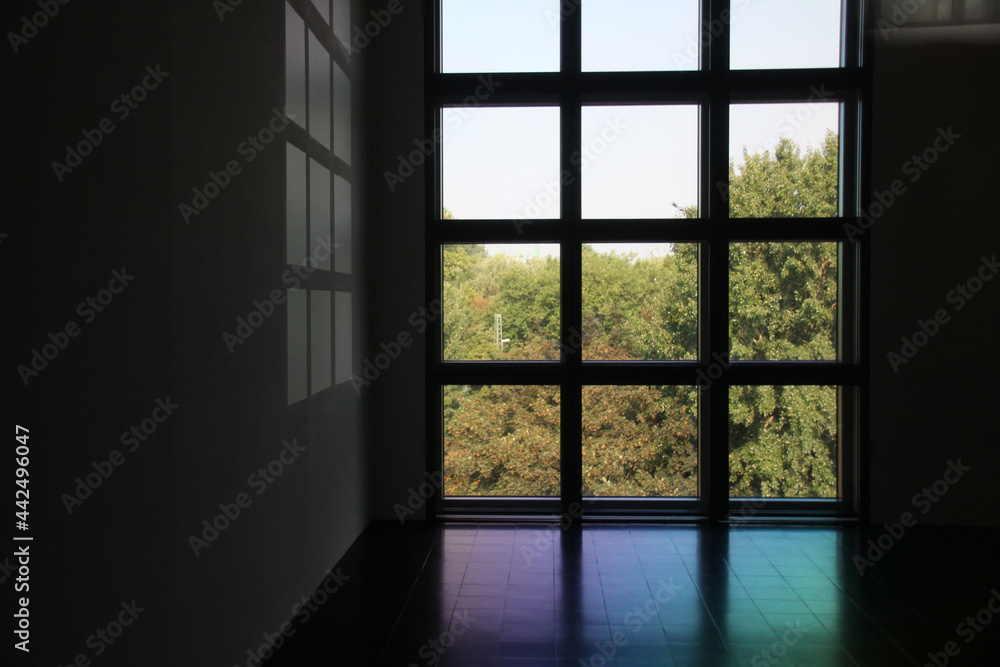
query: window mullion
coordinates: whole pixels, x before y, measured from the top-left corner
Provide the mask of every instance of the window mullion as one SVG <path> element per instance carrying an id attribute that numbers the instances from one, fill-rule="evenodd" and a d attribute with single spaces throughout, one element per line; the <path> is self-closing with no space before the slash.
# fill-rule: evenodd
<path id="1" fill-rule="evenodd" d="M 561 142 L 560 146 L 561 202 L 561 329 L 562 357 L 560 462 L 561 500 L 563 515 L 577 521 L 581 515 L 578 509 L 582 496 L 582 390 L 580 374 L 582 355 L 582 277 L 580 224 L 582 200 L 581 170 L 579 162 L 572 157 L 581 155 L 582 117 L 580 81 L 582 30 L 581 10 L 574 6 L 573 10 L 563 13 L 561 28 L 561 73 L 562 89 L 560 107 Z"/>
<path id="2" fill-rule="evenodd" d="M 425 366 L 425 425 L 427 436 L 425 444 L 425 469 L 432 479 L 443 479 L 443 391 L 440 381 L 442 357 L 443 328 L 441 318 L 428 319 L 424 352 Z M 441 191 L 441 165 L 440 151 L 436 151 L 428 163 L 424 180 L 425 291 L 425 304 L 439 303 L 443 296 L 443 263 L 438 239 L 429 231 L 442 212 Z M 442 112 L 435 96 L 434 81 L 441 68 L 441 1 L 430 2 L 425 17 L 425 42 L 428 47 L 425 54 L 429 62 L 425 64 L 424 125 L 425 137 L 440 136 Z M 428 500 L 427 517 L 439 515 L 444 488 L 443 482 Z"/>
<path id="3" fill-rule="evenodd" d="M 729 216 L 728 186 L 729 142 L 729 118 L 730 0 L 709 0 L 710 14 L 706 19 L 709 26 L 717 27 L 718 32 L 705 28 L 702 34 L 709 36 L 709 65 L 712 84 L 708 109 L 708 143 L 702 146 L 702 152 L 708 161 L 709 182 L 702 185 L 709 190 L 703 196 L 710 202 L 704 215 L 709 217 L 710 237 L 707 250 L 707 279 L 704 284 L 701 309 L 703 327 L 707 328 L 707 349 L 701 350 L 701 361 L 707 365 L 714 359 L 729 359 L 729 239 L 725 232 Z M 709 514 L 715 521 L 725 518 L 728 510 L 729 492 L 728 432 L 729 388 L 727 377 L 724 373 L 703 395 L 701 494 L 708 501 Z"/>

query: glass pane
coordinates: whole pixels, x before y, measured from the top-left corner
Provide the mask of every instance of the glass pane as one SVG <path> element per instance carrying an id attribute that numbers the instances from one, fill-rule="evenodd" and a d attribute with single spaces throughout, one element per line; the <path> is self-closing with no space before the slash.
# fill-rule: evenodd
<path id="1" fill-rule="evenodd" d="M 738 104 L 730 107 L 730 216 L 736 218 L 782 217 L 836 217 L 839 213 L 839 129 L 840 103 L 817 101 L 828 94 L 816 88 L 813 99 L 799 103 L 763 104 Z"/>
<path id="2" fill-rule="evenodd" d="M 559 109 L 550 107 L 500 107 L 467 109 L 469 108 L 445 108 L 442 147 L 444 204 L 456 219 L 525 219 L 558 218 L 560 214 Z M 422 157 L 423 152 L 413 151 Z"/>
<path id="3" fill-rule="evenodd" d="M 308 398 L 307 371 L 308 356 L 307 339 L 308 320 L 307 309 L 307 290 L 288 289 L 287 310 L 288 316 L 287 327 L 288 405 Z"/>
<path id="4" fill-rule="evenodd" d="M 289 144 L 286 149 L 286 259 L 288 264 L 301 264 L 306 258 L 308 254 L 306 156 L 301 150 Z"/>
<path id="5" fill-rule="evenodd" d="M 735 386 L 730 388 L 729 450 L 730 454 L 730 493 L 732 497 L 819 498 L 836 498 L 838 486 L 838 390 L 832 386 Z"/>
<path id="6" fill-rule="evenodd" d="M 302 127 L 306 125 L 306 89 L 305 26 L 303 20 L 289 4 L 285 6 L 286 19 L 286 93 L 285 112 L 288 117 Z"/>
<path id="7" fill-rule="evenodd" d="M 332 337 L 332 316 L 331 291 L 310 291 L 311 309 L 310 315 L 311 333 L 311 393 L 314 394 L 331 386 L 333 346 Z"/>
<path id="8" fill-rule="evenodd" d="M 584 386 L 583 391 L 583 496 L 622 497 L 696 497 L 698 493 L 698 392 L 695 386 Z"/>
<path id="9" fill-rule="evenodd" d="M 351 163 L 352 136 L 351 125 L 351 83 L 339 65 L 333 62 L 334 86 L 334 154 L 350 166 Z"/>
<path id="10" fill-rule="evenodd" d="M 334 241 L 337 245 L 334 250 L 335 270 L 340 273 L 352 273 L 352 188 L 351 184 L 339 176 L 334 175 Z"/>
<path id="11" fill-rule="evenodd" d="M 314 35 L 309 33 L 309 133 L 325 147 L 330 148 L 331 102 L 330 75 L 330 55 Z"/>
<path id="12" fill-rule="evenodd" d="M 839 67 L 841 50 L 841 0 L 734 0 L 732 7 L 731 30 L 731 69 L 774 69 Z"/>
<path id="13" fill-rule="evenodd" d="M 325 270 L 331 270 L 331 258 L 327 251 L 331 238 L 331 207 L 330 174 L 329 170 L 314 160 L 310 160 L 310 216 L 311 256 L 319 268 Z"/>
<path id="14" fill-rule="evenodd" d="M 838 304 L 838 243 L 832 242 L 772 243 L 753 242 L 730 244 L 730 358 L 734 360 L 837 360 Z"/>
<path id="15" fill-rule="evenodd" d="M 582 154 L 578 157 L 582 174 L 582 210 L 584 218 L 660 218 L 697 217 L 698 187 L 698 107 L 693 105 L 649 106 L 585 106 L 582 111 Z"/>
<path id="16" fill-rule="evenodd" d="M 442 0 L 442 73 L 476 72 L 525 72 L 558 71 L 560 63 L 559 40 L 561 20 L 560 11 L 560 0 Z"/>
<path id="17" fill-rule="evenodd" d="M 559 388 L 555 386 L 475 385 L 443 386 L 444 427 L 443 496 L 485 496 L 552 497 L 560 494 L 560 419 Z"/>
<path id="18" fill-rule="evenodd" d="M 699 0 L 582 0 L 583 43 L 582 65 L 583 71 L 623 71 L 696 70 L 699 66 Z"/>
<path id="19" fill-rule="evenodd" d="M 445 360 L 560 360 L 560 273 L 559 246 L 554 244 L 443 245 L 443 351 Z"/>
<path id="20" fill-rule="evenodd" d="M 584 360 L 680 360 L 697 359 L 698 350 L 698 244 L 642 243 L 584 244 L 582 257 L 583 355 Z"/>
<path id="21" fill-rule="evenodd" d="M 335 382 L 339 384 L 349 381 L 353 373 L 353 325 L 352 294 L 338 291 L 335 295 L 335 316 L 334 320 L 335 326 Z"/>

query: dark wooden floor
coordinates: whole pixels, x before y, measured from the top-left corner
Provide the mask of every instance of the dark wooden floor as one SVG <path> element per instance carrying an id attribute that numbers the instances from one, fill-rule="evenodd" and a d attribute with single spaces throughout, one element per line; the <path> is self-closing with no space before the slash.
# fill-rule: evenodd
<path id="1" fill-rule="evenodd" d="M 911 527 L 897 540 L 883 527 L 731 527 L 634 524 L 589 524 L 565 531 L 544 524 L 374 524 L 368 528 L 341 562 L 332 594 L 314 595 L 315 612 L 299 615 L 294 634 L 265 665 L 384 665 L 394 667 L 492 667 L 801 666 L 1000 665 L 1000 530 Z"/>

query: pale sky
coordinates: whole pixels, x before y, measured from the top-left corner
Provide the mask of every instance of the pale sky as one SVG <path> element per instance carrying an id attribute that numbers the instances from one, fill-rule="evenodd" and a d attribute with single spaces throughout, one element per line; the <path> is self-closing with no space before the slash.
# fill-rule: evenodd
<path id="1" fill-rule="evenodd" d="M 445 111 L 443 148 L 444 203 L 458 219 L 559 218 L 559 119 L 556 107 L 478 108 Z M 583 114 L 583 211 L 585 217 L 677 217 L 671 204 L 689 205 L 697 202 L 698 108 L 690 105 L 617 107 L 587 106 Z M 445 72 L 496 72 L 557 71 L 559 67 L 559 0 L 443 0 L 443 66 Z M 698 0 L 582 0 L 584 71 L 687 70 L 696 69 L 699 33 Z M 796 67 L 830 67 L 839 65 L 840 0 L 732 0 L 732 64 L 733 68 Z M 735 105 L 731 110 L 730 155 L 738 160 L 744 145 L 752 152 L 772 150 L 780 137 L 789 137 L 804 147 L 819 145 L 827 129 L 839 129 L 839 104 L 810 103 Z"/>

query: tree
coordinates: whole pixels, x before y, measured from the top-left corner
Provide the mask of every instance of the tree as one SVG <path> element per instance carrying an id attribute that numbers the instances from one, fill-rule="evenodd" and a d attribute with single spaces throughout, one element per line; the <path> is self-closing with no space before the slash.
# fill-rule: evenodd
<path id="1" fill-rule="evenodd" d="M 527 258 L 502 254 L 488 255 L 484 246 L 478 245 L 446 246 L 443 257 L 444 279 L 443 310 L 444 358 L 448 360 L 559 360 L 559 260 L 549 257 Z M 497 345 L 494 329 L 495 314 L 502 316 L 504 338 L 511 339 L 501 350 Z"/>
<path id="2" fill-rule="evenodd" d="M 445 439 L 444 444 L 444 494 L 452 495 L 556 496 L 559 492 L 560 455 L 559 448 L 559 396 L 557 387 L 496 385 L 488 386 L 446 386 L 444 394 Z"/>
<path id="3" fill-rule="evenodd" d="M 589 386 L 584 388 L 583 494 L 613 496 L 689 497 L 698 494 L 698 389 L 692 386 Z M 747 360 L 836 360 L 838 288 L 837 243 L 733 243 L 730 254 L 730 310 L 731 358 Z M 646 258 L 583 247 L 583 354 L 585 360 L 696 360 L 698 353 L 698 245 L 677 243 L 666 256 Z M 483 245 L 451 245 L 444 247 L 444 358 L 452 360 L 559 360 L 560 278 L 557 258 L 489 255 Z M 559 396 L 558 387 L 466 386 L 445 387 L 445 494 L 450 495 L 559 495 Z M 835 387 L 797 386 L 736 386 L 730 392 L 730 483 L 733 496 L 796 497 L 834 497 L 837 489 L 837 392 Z M 730 162 L 730 208 L 732 217 L 828 217 L 838 211 L 838 140 L 831 132 L 819 149 L 802 150 L 786 138 L 772 152 L 744 153 L 742 165 Z M 503 350 L 496 345 L 494 315 L 503 317 Z M 697 218 L 696 207 L 677 207 L 686 217 Z"/>
<path id="4" fill-rule="evenodd" d="M 833 360 L 837 359 L 838 244 L 819 242 L 789 243 L 735 243 L 730 252 L 730 320 L 731 358 L 747 360 Z M 730 495 L 760 497 L 836 497 L 837 393 L 834 387 L 798 386 L 737 386 L 730 392 Z M 820 150 L 808 149 L 804 154 L 790 139 L 781 139 L 772 157 L 769 152 L 750 154 L 744 149 L 742 169 L 730 164 L 730 214 L 734 217 L 831 217 L 838 213 L 839 146 L 837 136 L 828 131 Z"/>
<path id="5" fill-rule="evenodd" d="M 591 360 L 627 359 L 632 360 L 681 360 L 697 358 L 698 307 L 697 274 L 697 247 L 692 244 L 674 244 L 670 255 L 639 259 L 634 254 L 600 253 L 587 244 L 582 248 L 584 359 Z"/>
<path id="6" fill-rule="evenodd" d="M 730 161 L 729 171 L 730 181 L 729 187 L 730 217 L 737 218 L 831 217 L 838 214 L 839 140 L 835 133 L 828 131 L 819 149 L 807 148 L 804 154 L 790 138 L 780 138 L 772 157 L 770 151 L 752 154 L 743 148 L 743 165 L 738 168 L 734 160 Z"/>
<path id="7" fill-rule="evenodd" d="M 639 386 L 588 386 L 583 388 L 583 495 L 619 497 L 695 497 L 698 492 L 697 390 L 693 387 L 663 387 Z"/>
<path id="8" fill-rule="evenodd" d="M 730 471 L 731 495 L 746 497 L 835 497 L 837 486 L 836 455 L 837 393 L 834 387 L 812 386 L 738 386 L 732 388 L 730 394 Z"/>

